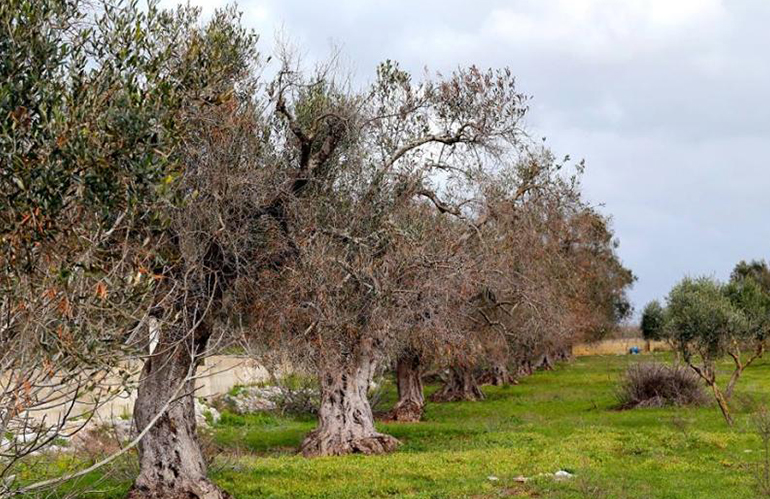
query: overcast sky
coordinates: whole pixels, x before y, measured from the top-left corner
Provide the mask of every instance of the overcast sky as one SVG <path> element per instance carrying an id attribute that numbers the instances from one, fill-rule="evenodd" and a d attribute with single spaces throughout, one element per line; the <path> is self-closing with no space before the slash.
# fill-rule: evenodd
<path id="1" fill-rule="evenodd" d="M 464 0 L 338 0 L 240 0 L 245 23 L 261 32 L 263 49 L 269 52 L 277 32 L 283 31 L 311 60 L 325 58 L 332 44 L 339 45 L 360 79 L 368 79 L 378 61 L 394 59 L 417 74 L 425 67 L 446 72 L 460 65 L 509 66 L 517 76 L 520 90 L 533 96 L 529 128 L 535 136 L 545 136 L 555 153 L 585 159 L 588 166 L 584 181 L 586 196 L 612 215 L 623 261 L 639 278 L 630 295 L 639 310 L 650 299 L 664 297 L 672 285 L 684 275 L 713 275 L 725 279 L 737 260 L 770 257 L 770 167 L 770 0 Z M 190 0 L 209 14 L 226 1 Z M 165 0 L 164 5 L 174 5 L 177 0 Z"/>

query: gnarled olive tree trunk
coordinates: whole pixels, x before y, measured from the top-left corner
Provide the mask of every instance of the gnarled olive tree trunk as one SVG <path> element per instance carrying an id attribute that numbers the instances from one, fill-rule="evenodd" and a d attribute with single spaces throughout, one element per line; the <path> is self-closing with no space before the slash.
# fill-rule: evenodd
<path id="1" fill-rule="evenodd" d="M 526 377 L 532 375 L 534 371 L 532 363 L 528 358 L 519 362 L 517 370 L 517 377 L 520 378 Z"/>
<path id="2" fill-rule="evenodd" d="M 421 420 L 424 410 L 425 403 L 421 367 L 421 359 L 419 355 L 413 352 L 405 352 L 397 359 L 396 374 L 396 378 L 399 398 L 397 403 L 388 415 L 388 419 L 395 421 L 410 422 L 416 422 Z"/>
<path id="3" fill-rule="evenodd" d="M 470 401 L 483 400 L 484 396 L 473 373 L 473 369 L 468 366 L 456 365 L 449 368 L 449 375 L 440 390 L 433 394 L 431 400 L 436 402 L 459 401 Z"/>
<path id="4" fill-rule="evenodd" d="M 540 369 L 548 371 L 553 370 L 554 366 L 554 362 L 552 358 L 550 353 L 543 353 L 539 358 L 534 361 L 534 367 L 536 370 Z"/>
<path id="5" fill-rule="evenodd" d="M 375 362 L 373 349 L 363 344 L 356 351 L 336 362 L 327 361 L 320 371 L 321 402 L 318 415 L 318 427 L 306 436 L 300 447 L 303 456 L 310 457 L 349 454 L 351 453 L 378 454 L 394 451 L 400 443 L 392 436 L 376 432 L 373 415 L 367 396 L 368 388 L 374 374 Z"/>
<path id="6" fill-rule="evenodd" d="M 557 362 L 570 362 L 574 360 L 574 355 L 573 355 L 571 347 L 565 347 L 556 351 L 554 357 Z"/>
<path id="7" fill-rule="evenodd" d="M 208 334 L 199 334 L 187 337 L 182 331 L 176 333 L 163 331 L 153 354 L 146 361 L 143 369 L 134 410 L 134 421 L 139 432 L 147 427 L 168 401 L 173 401 L 139 443 L 140 472 L 128 495 L 128 499 L 223 499 L 231 497 L 211 482 L 206 475 L 206 464 L 197 438 L 193 395 L 195 382 L 191 375 L 196 369 L 195 351 L 205 350 Z M 185 385 L 179 390 L 181 384 Z"/>
<path id="8" fill-rule="evenodd" d="M 487 384 L 495 386 L 503 386 L 513 384 L 517 384 L 515 377 L 510 372 L 507 366 L 502 362 L 495 362 L 480 376 L 478 380 L 480 384 Z"/>

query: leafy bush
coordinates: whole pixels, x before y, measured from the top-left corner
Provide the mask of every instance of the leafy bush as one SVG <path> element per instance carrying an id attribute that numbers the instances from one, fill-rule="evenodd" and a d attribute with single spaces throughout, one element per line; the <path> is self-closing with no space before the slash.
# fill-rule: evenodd
<path id="1" fill-rule="evenodd" d="M 683 406 L 704 404 L 708 399 L 704 391 L 699 377 L 685 367 L 668 365 L 656 363 L 640 363 L 632 365 L 628 368 L 621 382 L 617 395 L 622 409 L 631 409 L 641 407 L 661 407 L 669 405 Z"/>

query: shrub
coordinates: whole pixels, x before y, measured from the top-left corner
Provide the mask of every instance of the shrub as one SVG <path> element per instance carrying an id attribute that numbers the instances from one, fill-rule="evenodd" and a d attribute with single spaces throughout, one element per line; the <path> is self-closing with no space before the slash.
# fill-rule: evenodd
<path id="1" fill-rule="evenodd" d="M 622 380 L 618 392 L 618 398 L 621 409 L 631 409 L 641 407 L 661 407 L 669 405 L 683 406 L 704 404 L 708 399 L 704 391 L 699 377 L 685 367 L 668 365 L 656 363 L 639 363 L 629 367 Z"/>

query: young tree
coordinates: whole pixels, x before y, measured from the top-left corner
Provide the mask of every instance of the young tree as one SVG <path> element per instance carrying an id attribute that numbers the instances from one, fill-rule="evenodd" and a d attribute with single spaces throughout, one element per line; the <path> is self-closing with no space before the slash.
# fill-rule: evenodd
<path id="1" fill-rule="evenodd" d="M 695 279 L 686 278 L 673 288 L 667 298 L 665 329 L 686 363 L 704 380 L 711 389 L 725 419 L 729 425 L 733 424 L 726 396 L 717 383 L 716 362 L 742 344 L 744 335 L 747 330 L 747 321 L 743 313 L 735 307 L 725 292 L 724 286 L 711 278 L 702 277 Z"/>

